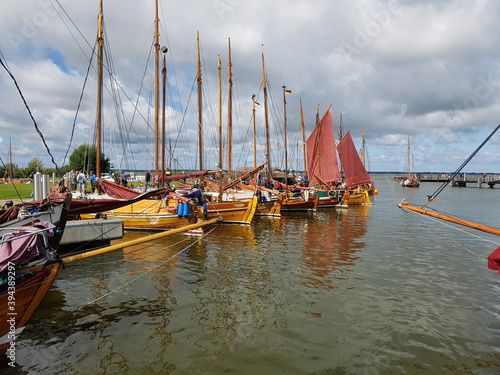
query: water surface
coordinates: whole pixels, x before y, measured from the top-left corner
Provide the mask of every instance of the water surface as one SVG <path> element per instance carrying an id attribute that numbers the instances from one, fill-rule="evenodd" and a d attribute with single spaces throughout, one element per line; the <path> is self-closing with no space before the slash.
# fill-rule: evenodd
<path id="1" fill-rule="evenodd" d="M 2 374 L 343 374 L 495 374 L 500 370 L 500 340 L 499 275 L 487 269 L 486 258 L 499 244 L 495 236 L 443 224 L 401 210 L 396 205 L 404 197 L 411 202 L 423 204 L 438 187 L 437 183 L 423 183 L 419 189 L 404 189 L 388 175 L 376 175 L 375 180 L 380 193 L 373 200 L 373 206 L 289 214 L 279 219 L 260 218 L 250 227 L 228 225 L 219 227 L 202 239 L 177 236 L 153 244 L 141 245 L 70 264 L 60 272 L 51 290 L 19 340 L 16 370 L 0 365 Z M 500 189 L 446 188 L 431 206 L 448 213 L 499 228 Z M 131 238 L 141 234 L 132 232 L 126 235 Z"/>

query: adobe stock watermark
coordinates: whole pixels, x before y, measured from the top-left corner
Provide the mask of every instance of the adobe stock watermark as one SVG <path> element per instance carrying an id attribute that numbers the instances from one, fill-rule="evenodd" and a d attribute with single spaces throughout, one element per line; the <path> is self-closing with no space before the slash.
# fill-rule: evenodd
<path id="1" fill-rule="evenodd" d="M 220 20 L 224 20 L 224 15 L 225 13 L 234 11 L 236 7 L 237 7 L 243 4 L 243 0 L 216 0 L 213 2 L 213 6 Z"/>
<path id="2" fill-rule="evenodd" d="M 363 28 L 355 27 L 355 34 L 352 43 L 341 43 L 338 50 L 341 50 L 346 60 L 350 60 L 351 55 L 360 53 L 364 49 L 370 45 L 373 40 L 379 36 L 383 29 L 387 28 L 392 23 L 395 16 L 401 14 L 400 4 L 399 1 L 393 0 L 388 3 L 386 8 L 378 12 L 373 14 L 372 18 L 365 24 Z"/>
<path id="3" fill-rule="evenodd" d="M 9 360 L 8 365 L 15 368 L 16 358 L 16 342 L 15 344 L 16 336 L 16 319 L 17 315 L 16 310 L 16 300 L 15 296 L 16 292 L 15 271 L 15 264 L 9 261 L 7 266 L 8 276 L 8 310 L 6 318 L 7 323 L 9 327 L 7 338 L 9 346 L 6 352 L 6 355 Z"/>
<path id="4" fill-rule="evenodd" d="M 498 83 L 494 78 L 492 73 L 490 72 L 486 78 L 483 76 L 479 76 L 477 79 L 478 83 L 474 89 L 474 94 L 468 96 L 464 99 L 462 104 L 455 104 L 454 108 L 460 116 L 460 111 L 464 110 L 468 111 L 480 107 L 481 102 L 483 102 L 491 98 L 495 94 Z"/>
<path id="5" fill-rule="evenodd" d="M 48 25 L 51 19 L 58 15 L 51 0 L 38 0 L 38 9 L 33 13 L 31 17 L 22 16 L 19 23 L 18 22 L 20 29 L 15 32 L 9 32 L 7 37 L 12 47 L 17 51 L 21 50 L 20 46 L 26 43 L 37 35 L 40 29 Z M 59 0 L 59 4 L 63 5 L 68 3 L 72 0 Z"/>

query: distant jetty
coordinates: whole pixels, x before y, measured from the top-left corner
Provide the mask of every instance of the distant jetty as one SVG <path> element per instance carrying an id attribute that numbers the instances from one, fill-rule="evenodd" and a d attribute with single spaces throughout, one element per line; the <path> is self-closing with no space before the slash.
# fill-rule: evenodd
<path id="1" fill-rule="evenodd" d="M 483 185 L 487 185 L 491 188 L 494 188 L 496 184 L 500 184 L 500 176 L 497 174 L 493 175 L 483 174 L 484 175 L 476 174 L 470 174 L 468 175 L 464 173 L 456 176 L 450 180 L 450 175 L 446 174 L 424 174 L 418 175 L 418 178 L 421 183 L 426 182 L 437 182 L 441 183 L 449 181 L 450 186 L 465 187 L 469 184 L 473 184 L 478 187 L 482 187 Z M 402 176 L 396 176 L 393 181 L 401 181 L 406 177 Z"/>

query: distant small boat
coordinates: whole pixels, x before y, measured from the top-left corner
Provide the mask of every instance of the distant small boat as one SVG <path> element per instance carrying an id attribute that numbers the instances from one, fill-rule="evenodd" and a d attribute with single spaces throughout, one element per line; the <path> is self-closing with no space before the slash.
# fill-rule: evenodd
<path id="1" fill-rule="evenodd" d="M 420 183 L 418 179 L 414 174 L 413 176 L 411 172 L 410 147 L 410 136 L 408 136 L 408 176 L 401 179 L 401 183 L 400 181 L 401 186 L 409 188 L 416 188 L 420 186 Z"/>

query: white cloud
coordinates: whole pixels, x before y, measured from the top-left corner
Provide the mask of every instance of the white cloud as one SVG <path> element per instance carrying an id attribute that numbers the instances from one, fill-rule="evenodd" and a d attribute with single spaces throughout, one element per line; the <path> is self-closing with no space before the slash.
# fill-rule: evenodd
<path id="1" fill-rule="evenodd" d="M 299 98 L 302 98 L 307 134 L 312 130 L 318 104 L 321 115 L 332 104 L 335 130 L 339 125 L 339 112 L 345 111 L 343 126 L 358 140 L 364 126 L 368 145 L 372 145 L 370 168 L 377 170 L 398 168 L 408 133 L 416 139 L 415 152 L 420 144 L 432 156 L 418 155 L 418 164 L 424 169 L 454 170 L 457 160 L 475 148 L 468 135 L 476 134 L 476 143 L 499 122 L 498 97 L 498 46 L 500 3 L 490 0 L 470 2 L 460 0 L 407 2 L 391 1 L 330 1 L 278 0 L 273 2 L 228 0 L 176 2 L 160 0 L 160 44 L 169 46 L 167 76 L 171 93 L 166 128 L 176 147 L 176 156 L 186 169 L 197 159 L 196 89 L 192 90 L 196 72 L 196 32 L 200 31 L 204 92 L 204 123 L 207 140 L 205 157 L 211 164 L 217 155 L 215 140 L 218 126 L 217 55 L 221 55 L 225 106 L 227 110 L 227 45 L 231 37 L 234 78 L 233 123 L 239 125 L 234 131 L 235 148 L 242 155 L 233 155 L 233 160 L 252 160 L 251 117 L 250 95 L 257 94 L 262 102 L 261 82 L 262 78 L 261 52 L 265 54 L 270 93 L 269 106 L 273 147 L 282 135 L 283 107 L 281 89 L 283 78 L 293 93 L 288 99 L 289 143 L 301 140 Z M 43 0 L 29 4 L 12 0 L 0 2 L 0 33 L 6 36 L 0 48 L 19 84 L 49 145 L 61 163 L 69 143 L 72 126 L 96 34 L 97 5 L 73 0 L 60 1 L 71 22 L 53 0 Z M 109 0 L 104 3 L 105 43 L 110 50 L 117 81 L 127 94 L 119 93 L 124 105 L 116 107 L 109 94 L 112 85 L 106 77 L 104 112 L 105 142 L 115 165 L 123 153 L 123 141 L 129 139 L 130 167 L 145 168 L 150 165 L 152 156 L 152 72 L 144 73 L 153 41 L 154 2 L 142 3 Z M 27 165 L 32 155 L 23 151 L 41 142 L 6 71 L 0 73 L 2 110 L 0 114 L 0 153 L 5 157 L 5 140 L 12 138 L 14 156 L 20 165 Z M 75 130 L 72 146 L 93 141 L 95 118 L 95 71 L 91 69 Z M 257 115 L 259 154 L 263 159 L 263 109 L 260 105 Z M 486 157 L 487 168 L 495 172 L 498 164 Z M 498 143 L 491 142 L 489 153 L 498 152 Z M 49 155 L 42 157 L 45 167 L 50 165 Z M 223 113 L 223 124 L 227 125 L 227 112 Z"/>

